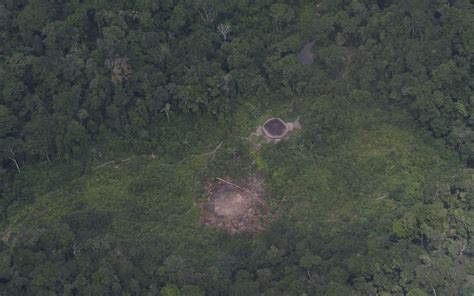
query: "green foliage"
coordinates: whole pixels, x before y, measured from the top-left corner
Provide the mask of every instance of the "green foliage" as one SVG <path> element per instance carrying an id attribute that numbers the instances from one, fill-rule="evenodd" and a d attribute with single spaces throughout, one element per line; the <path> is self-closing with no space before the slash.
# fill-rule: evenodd
<path id="1" fill-rule="evenodd" d="M 135 1 L 30 1 L 8 1 L 0 5 L 0 211 L 0 294 L 13 295 L 399 295 L 469 295 L 473 292 L 472 236 L 474 188 L 473 175 L 474 157 L 472 53 L 473 49 L 473 4 L 468 1 L 285 1 Z M 206 182 L 217 176 L 240 181 L 257 174 L 265 180 L 265 198 L 271 208 L 265 230 L 256 234 L 227 234 L 200 224 L 200 203 L 206 199 Z M 302 129 L 291 132 L 289 140 L 270 145 L 250 134 L 270 115 L 301 122 Z M 296 52 L 308 41 L 314 41 L 312 65 L 299 65 Z M 224 43 L 218 31 L 218 24 L 230 24 L 232 32 Z"/>
<path id="2" fill-rule="evenodd" d="M 161 294 L 159 295 L 168 296 L 179 296 L 182 294 L 179 291 L 178 287 L 177 287 L 173 285 L 167 285 L 161 289 Z"/>
<path id="3" fill-rule="evenodd" d="M 10 110 L 6 107 L 2 105 L 0 105 L 0 128 L 1 126 L 0 133 L 0 137 L 3 138 L 5 137 L 12 132 L 13 132 L 13 129 L 17 123 L 17 120 L 15 116 L 11 114 Z"/>

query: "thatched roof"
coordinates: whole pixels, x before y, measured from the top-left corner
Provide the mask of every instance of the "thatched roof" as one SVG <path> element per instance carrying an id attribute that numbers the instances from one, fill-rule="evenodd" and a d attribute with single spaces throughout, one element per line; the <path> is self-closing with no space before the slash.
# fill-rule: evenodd
<path id="1" fill-rule="evenodd" d="M 263 130 L 266 136 L 270 138 L 275 138 L 275 139 L 284 137 L 286 136 L 288 132 L 288 128 L 284 121 L 279 118 L 269 118 L 263 125 Z"/>

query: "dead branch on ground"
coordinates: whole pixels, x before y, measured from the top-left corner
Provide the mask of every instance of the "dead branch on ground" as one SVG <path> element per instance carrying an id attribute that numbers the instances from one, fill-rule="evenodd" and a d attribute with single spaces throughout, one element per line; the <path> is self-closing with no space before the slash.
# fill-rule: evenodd
<path id="1" fill-rule="evenodd" d="M 250 194 L 251 194 L 253 193 L 249 190 L 233 183 L 224 179 L 217 177 L 216 178 L 216 179 L 229 185 L 233 186 L 246 192 Z"/>
<path id="2" fill-rule="evenodd" d="M 178 162 L 180 163 L 187 159 L 189 157 L 196 157 L 211 156 L 211 159 L 210 157 L 209 162 L 213 161 L 217 152 L 220 148 L 223 142 L 222 140 L 212 151 L 201 154 L 195 155 L 190 155 L 185 157 L 180 161 Z"/>
<path id="3" fill-rule="evenodd" d="M 116 161 L 118 160 L 113 160 L 102 164 L 93 168 L 92 170 L 94 171 L 107 165 L 119 162 L 127 162 L 137 157 L 138 156 L 133 156 L 126 159 L 120 160 Z"/>

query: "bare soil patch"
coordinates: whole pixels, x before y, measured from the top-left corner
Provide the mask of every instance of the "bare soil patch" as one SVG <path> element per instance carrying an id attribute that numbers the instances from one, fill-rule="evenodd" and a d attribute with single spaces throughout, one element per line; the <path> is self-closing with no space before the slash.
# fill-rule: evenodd
<path id="1" fill-rule="evenodd" d="M 268 213 L 269 208 L 263 197 L 264 190 L 263 179 L 258 177 L 252 177 L 244 182 L 237 183 L 227 178 L 218 178 L 214 181 L 208 182 L 206 186 L 208 197 L 208 201 L 200 205 L 202 212 L 201 221 L 203 224 L 212 226 L 231 233 L 244 232 L 257 232 L 264 229 L 264 220 Z"/>

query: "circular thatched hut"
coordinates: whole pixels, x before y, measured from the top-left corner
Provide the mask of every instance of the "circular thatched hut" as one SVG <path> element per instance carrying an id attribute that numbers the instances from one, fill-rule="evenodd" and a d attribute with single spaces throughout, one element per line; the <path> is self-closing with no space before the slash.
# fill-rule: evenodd
<path id="1" fill-rule="evenodd" d="M 263 125 L 263 131 L 266 137 L 273 139 L 279 139 L 283 138 L 287 135 L 289 130 L 287 125 L 284 121 L 279 118 L 269 118 Z"/>

